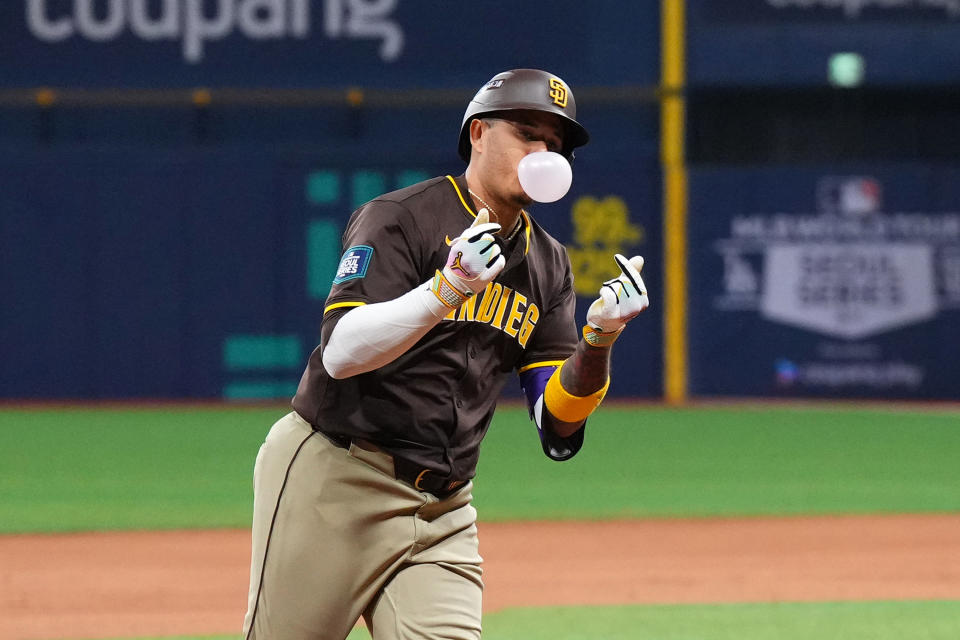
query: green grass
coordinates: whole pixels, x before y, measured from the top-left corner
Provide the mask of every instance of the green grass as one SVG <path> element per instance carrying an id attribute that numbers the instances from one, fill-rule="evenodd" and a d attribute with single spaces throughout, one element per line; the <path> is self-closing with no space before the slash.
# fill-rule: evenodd
<path id="1" fill-rule="evenodd" d="M 57 531 L 104 529 L 163 529 L 249 526 L 252 501 L 252 465 L 259 446 L 271 423 L 285 412 L 283 408 L 221 407 L 213 408 L 0 410 L 0 532 Z"/>
<path id="2" fill-rule="evenodd" d="M 484 621 L 484 640 L 597 640 L 781 640 L 951 640 L 960 637 L 960 602 L 846 602 L 842 603 L 770 603 L 762 604 L 577 607 L 541 609 L 514 609 L 490 616 Z"/>
<path id="3" fill-rule="evenodd" d="M 899 601 L 892 602 L 774 603 L 707 605 L 618 606 L 509 609 L 484 616 L 484 640 L 854 640 L 954 640 L 960 636 L 960 601 Z M 239 636 L 207 636 L 141 640 L 239 640 Z M 349 640 L 369 640 L 370 636 L 362 627 L 349 634 Z"/>
<path id="4" fill-rule="evenodd" d="M 483 446 L 475 498 L 482 519 L 581 518 L 816 514 L 835 513 L 952 511 L 960 507 L 960 412 L 920 413 L 853 408 L 759 408 L 741 407 L 675 409 L 639 406 L 602 408 L 588 423 L 585 447 L 573 460 L 555 464 L 540 453 L 537 441 L 523 415 L 500 416 Z"/>
<path id="5" fill-rule="evenodd" d="M 569 462 L 555 463 L 541 453 L 536 434 L 523 409 L 504 407 L 498 413 L 483 447 L 474 496 L 482 520 L 844 513 L 960 511 L 960 412 L 911 412 L 836 406 L 760 408 L 742 407 L 676 409 L 643 405 L 635 407 L 603 407 L 589 422 L 585 449 Z M 225 406 L 212 408 L 161 408 L 0 410 L 0 532 L 245 527 L 250 523 L 252 466 L 258 447 L 273 421 L 287 411 L 284 407 Z"/>

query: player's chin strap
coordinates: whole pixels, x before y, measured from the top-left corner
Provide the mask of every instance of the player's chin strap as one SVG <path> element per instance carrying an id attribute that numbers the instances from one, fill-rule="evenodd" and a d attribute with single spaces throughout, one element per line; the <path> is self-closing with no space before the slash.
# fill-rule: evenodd
<path id="1" fill-rule="evenodd" d="M 585 420 L 601 403 L 609 387 L 610 381 L 608 377 L 602 388 L 586 396 L 575 396 L 565 389 L 560 381 L 562 366 L 556 369 L 547 382 L 543 397 L 543 402 L 551 415 L 564 422 L 575 423 Z"/>

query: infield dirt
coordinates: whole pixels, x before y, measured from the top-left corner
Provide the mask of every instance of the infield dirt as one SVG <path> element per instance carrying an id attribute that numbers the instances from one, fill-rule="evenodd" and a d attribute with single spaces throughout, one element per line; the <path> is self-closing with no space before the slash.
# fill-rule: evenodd
<path id="1" fill-rule="evenodd" d="M 651 603 L 694 603 L 903 599 L 960 599 L 960 514 L 923 515 L 509 523 L 480 523 L 481 554 L 484 558 L 485 609 L 489 611 L 518 606 Z M 239 633 L 246 602 L 249 554 L 249 531 L 192 531 L 0 536 L 0 640 L 23 640 Z"/>

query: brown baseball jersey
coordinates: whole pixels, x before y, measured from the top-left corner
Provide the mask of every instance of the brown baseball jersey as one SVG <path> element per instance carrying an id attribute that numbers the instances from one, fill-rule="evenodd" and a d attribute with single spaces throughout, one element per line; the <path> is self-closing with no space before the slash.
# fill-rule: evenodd
<path id="1" fill-rule="evenodd" d="M 354 212 L 343 235 L 344 252 L 324 310 L 320 344 L 312 353 L 293 402 L 294 409 L 317 429 L 325 433 L 367 440 L 387 451 L 450 478 L 465 480 L 474 477 L 480 443 L 489 426 L 503 385 L 514 371 L 550 371 L 573 353 L 578 340 L 571 268 L 565 248 L 523 211 L 517 229 L 502 241 L 506 267 L 487 288 L 454 310 L 399 358 L 375 370 L 343 379 L 330 378 L 322 364 L 322 350 L 336 322 L 353 307 L 394 299 L 430 279 L 445 265 L 449 251 L 448 243 L 472 223 L 476 215 L 468 202 L 465 176 L 434 178 L 374 199 Z M 579 436 L 555 443 L 564 453 L 552 457 L 563 459 L 579 448 L 583 432 Z M 548 454 L 557 448 L 543 444 Z"/>

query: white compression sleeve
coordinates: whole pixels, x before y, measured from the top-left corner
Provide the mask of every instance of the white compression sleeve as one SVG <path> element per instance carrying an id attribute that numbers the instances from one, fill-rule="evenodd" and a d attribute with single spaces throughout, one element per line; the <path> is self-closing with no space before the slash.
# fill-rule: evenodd
<path id="1" fill-rule="evenodd" d="M 331 377 L 339 379 L 367 372 L 389 363 L 404 353 L 450 312 L 450 308 L 444 305 L 431 290 L 431 280 L 393 300 L 355 307 L 340 318 L 333 330 L 323 351 L 322 358 L 324 367 Z"/>

